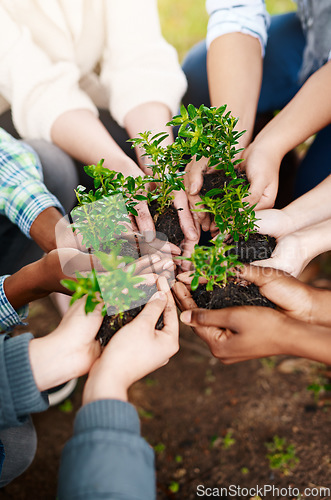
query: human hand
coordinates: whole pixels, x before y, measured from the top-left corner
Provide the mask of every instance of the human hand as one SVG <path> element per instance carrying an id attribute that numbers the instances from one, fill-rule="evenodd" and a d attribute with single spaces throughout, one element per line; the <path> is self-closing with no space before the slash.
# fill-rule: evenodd
<path id="1" fill-rule="evenodd" d="M 100 343 L 94 339 L 102 323 L 101 304 L 97 306 L 93 313 L 85 314 L 84 309 L 84 299 L 79 299 L 66 313 L 58 327 L 51 333 L 43 337 L 31 340 L 29 346 L 29 354 L 31 366 L 35 381 L 39 390 L 43 391 L 68 381 L 73 378 L 81 376 L 87 373 L 92 365 L 100 354 Z"/>
<path id="2" fill-rule="evenodd" d="M 259 233 L 275 237 L 277 239 L 282 237 L 288 234 L 293 232 L 295 229 L 294 221 L 292 219 L 287 213 L 282 210 L 276 209 L 266 209 L 262 210 L 256 210 L 255 213 L 257 220 L 256 224 L 258 228 Z"/>
<path id="3" fill-rule="evenodd" d="M 127 400 L 127 390 L 135 382 L 151 372 L 165 365 L 169 360 L 179 349 L 178 338 L 178 319 L 175 304 L 166 279 L 161 277 L 158 281 L 158 287 L 160 291 L 151 298 L 142 311 L 135 319 L 121 329 L 110 341 L 103 352 L 101 357 L 94 364 L 90 371 L 83 393 L 83 405 L 99 399 L 109 399 L 113 398 Z M 162 312 L 163 316 L 164 326 L 162 330 L 156 330 L 155 326 Z"/>
<path id="4" fill-rule="evenodd" d="M 304 283 L 284 272 L 274 269 L 261 267 L 250 265 L 246 265 L 238 270 L 239 277 L 256 284 L 263 295 L 273 302 L 287 315 L 293 318 L 302 320 L 308 323 L 327 326 L 331 326 L 330 305 L 331 307 L 331 291 L 315 288 Z"/>
<path id="5" fill-rule="evenodd" d="M 268 146 L 264 146 L 263 141 L 255 141 L 247 147 L 242 156 L 244 161 L 239 167 L 245 170 L 250 186 L 250 195 L 244 200 L 251 205 L 256 204 L 257 210 L 272 208 L 275 202 L 278 189 L 278 180 L 280 164 L 282 158 L 277 153 Z"/>
<path id="6" fill-rule="evenodd" d="M 196 216 L 196 213 L 192 213 L 189 208 L 188 198 L 185 191 L 174 191 L 174 206 L 177 210 L 178 215 L 181 228 L 183 232 L 185 238 L 181 245 L 183 257 L 190 257 L 194 249 L 194 246 L 199 243 L 200 233 L 200 225 Z M 183 260 L 181 260 L 180 264 L 183 271 L 187 270 L 190 266 L 190 262 Z"/>
<path id="7" fill-rule="evenodd" d="M 205 157 L 198 161 L 194 158 L 187 166 L 185 170 L 184 182 L 189 204 L 189 208 L 193 210 L 197 208 L 196 204 L 201 202 L 201 199 L 199 195 L 203 184 L 203 176 L 207 169 L 207 163 L 208 161 Z M 204 231 L 208 231 L 210 227 L 210 215 L 206 212 L 195 212 L 197 218 L 199 223 Z"/>

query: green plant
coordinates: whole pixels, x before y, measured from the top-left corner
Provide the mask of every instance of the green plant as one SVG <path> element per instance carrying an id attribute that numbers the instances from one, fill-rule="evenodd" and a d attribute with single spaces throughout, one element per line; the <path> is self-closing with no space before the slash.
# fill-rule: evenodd
<path id="1" fill-rule="evenodd" d="M 225 113 L 226 109 L 226 105 L 217 108 L 201 105 L 198 109 L 189 103 L 187 109 L 182 104 L 180 115 L 177 115 L 167 124 L 173 126 L 179 126 L 178 135 L 176 142 L 187 157 L 187 163 L 195 156 L 198 161 L 203 157 L 208 159 L 208 167 L 212 167 L 218 170 L 223 170 L 233 178 L 237 177 L 235 167 L 243 160 L 234 158 L 242 149 L 237 148 L 238 141 L 245 131 L 239 132 L 235 130 L 238 120 L 238 118 L 233 117 L 230 112 Z"/>
<path id="2" fill-rule="evenodd" d="M 199 277 L 207 279 L 206 290 L 208 291 L 212 291 L 215 285 L 222 287 L 228 283 L 228 278 L 235 276 L 235 268 L 242 265 L 235 254 L 229 253 L 233 246 L 224 244 L 225 236 L 226 235 L 219 233 L 215 239 L 211 241 L 211 246 L 202 246 L 196 245 L 190 258 L 185 258 L 193 264 L 194 270 L 192 274 L 193 278 L 191 284 L 191 289 L 196 290 L 199 285 Z"/>
<path id="3" fill-rule="evenodd" d="M 152 170 L 153 176 L 145 178 L 145 182 L 157 183 L 155 190 L 146 192 L 148 204 L 156 201 L 158 205 L 157 212 L 162 215 L 166 209 L 173 201 L 173 191 L 179 191 L 185 189 L 182 178 L 184 174 L 181 168 L 186 166 L 187 161 L 184 157 L 185 153 L 178 141 L 166 146 L 162 146 L 163 140 L 167 138 L 169 134 L 165 133 L 160 133 L 153 135 L 151 131 L 147 131 L 139 134 L 139 137 L 130 140 L 132 147 L 141 147 L 146 152 L 142 155 L 150 158 L 152 162 L 149 166 Z"/>
<path id="4" fill-rule="evenodd" d="M 299 459 L 296 455 L 295 445 L 291 444 L 288 444 L 286 438 L 282 438 L 276 435 L 271 442 L 264 443 L 268 451 L 266 456 L 269 462 L 270 469 L 277 469 L 285 475 L 288 475 L 291 469 L 292 469 L 299 463 Z"/>
<path id="5" fill-rule="evenodd" d="M 222 440 L 222 445 L 223 449 L 228 449 L 234 445 L 236 441 L 232 436 L 232 431 L 228 431 Z"/>
<path id="6" fill-rule="evenodd" d="M 316 404 L 319 401 L 320 395 L 327 391 L 331 391 L 331 384 L 315 382 L 315 383 L 310 384 L 307 388 L 307 390 L 312 391 L 314 395 L 314 400 Z"/>
<path id="7" fill-rule="evenodd" d="M 231 235 L 234 241 L 238 241 L 241 235 L 247 241 L 250 234 L 256 232 L 257 224 L 257 220 L 254 209 L 256 205 L 250 206 L 248 202 L 243 199 L 249 195 L 249 187 L 243 179 L 232 179 L 221 188 L 216 188 L 209 191 L 201 197 L 202 201 L 196 204 L 197 206 L 202 205 L 195 211 L 212 213 L 214 220 L 221 233 L 227 233 Z"/>
<path id="8" fill-rule="evenodd" d="M 71 299 L 70 306 L 77 300 L 86 296 L 85 313 L 93 312 L 98 303 L 105 302 L 101 313 L 106 316 L 107 310 L 107 306 L 111 305 L 111 314 L 119 314 L 120 318 L 123 318 L 123 311 L 130 309 L 133 302 L 145 298 L 146 294 L 142 289 L 136 286 L 144 281 L 144 278 L 134 275 L 135 268 L 134 264 L 127 266 L 127 264 L 134 263 L 134 258 L 120 255 L 122 244 L 120 240 L 112 249 L 109 254 L 102 252 L 96 251 L 95 254 L 106 272 L 99 273 L 98 277 L 94 268 L 86 277 L 79 273 L 76 273 L 76 280 L 66 279 L 61 282 L 65 287 L 74 292 Z M 120 267 L 125 264 L 127 268 Z"/>

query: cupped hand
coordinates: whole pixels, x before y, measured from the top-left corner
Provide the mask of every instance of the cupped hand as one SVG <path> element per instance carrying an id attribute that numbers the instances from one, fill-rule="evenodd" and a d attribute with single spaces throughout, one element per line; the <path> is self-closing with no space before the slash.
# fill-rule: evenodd
<path id="1" fill-rule="evenodd" d="M 282 270 L 295 277 L 299 276 L 310 260 L 309 248 L 303 243 L 301 236 L 301 232 L 296 232 L 298 233 L 289 234 L 277 240 L 277 244 L 270 258 L 254 262 L 251 264 L 262 267 L 270 267 L 275 269 Z"/>
<path id="2" fill-rule="evenodd" d="M 175 304 L 166 279 L 162 277 L 158 281 L 159 292 L 151 298 L 137 317 L 119 331 L 110 341 L 104 350 L 101 357 L 92 367 L 84 390 L 83 399 L 84 403 L 99 399 L 109 398 L 120 393 L 122 398 L 126 400 L 126 391 L 136 381 L 155 370 L 166 364 L 169 360 L 179 349 L 178 336 L 178 318 Z M 156 324 L 162 312 L 164 325 L 162 330 L 156 330 Z"/>
<path id="3" fill-rule="evenodd" d="M 268 148 L 253 142 L 247 147 L 242 156 L 244 161 L 239 167 L 245 170 L 248 179 L 250 183 L 250 195 L 245 200 L 251 205 L 256 204 L 256 210 L 272 208 L 274 205 L 278 189 L 279 178 L 279 170 L 281 159 L 276 153 Z"/>
<path id="4" fill-rule="evenodd" d="M 258 233 L 275 237 L 277 239 L 282 237 L 288 234 L 294 230 L 294 225 L 292 220 L 290 216 L 286 214 L 283 210 L 273 209 L 266 209 L 262 210 L 256 210 L 255 213 L 257 219 Z"/>
<path id="5" fill-rule="evenodd" d="M 41 391 L 43 391 L 72 379 L 86 374 L 99 356 L 100 354 L 100 344 L 95 338 L 103 319 L 101 313 L 101 303 L 97 306 L 93 313 L 86 315 L 84 311 L 85 302 L 84 298 L 76 302 L 68 311 L 57 328 L 51 333 L 43 337 L 34 339 L 30 342 L 29 349 L 30 362 L 37 387 Z"/>
<path id="6" fill-rule="evenodd" d="M 242 306 L 215 310 L 196 309 L 185 311 L 181 314 L 181 320 L 194 328 L 195 332 L 207 343 L 213 355 L 226 365 L 252 359 L 281 354 L 290 354 L 284 338 L 292 333 L 297 333 L 305 323 L 291 318 L 282 313 L 266 307 Z"/>

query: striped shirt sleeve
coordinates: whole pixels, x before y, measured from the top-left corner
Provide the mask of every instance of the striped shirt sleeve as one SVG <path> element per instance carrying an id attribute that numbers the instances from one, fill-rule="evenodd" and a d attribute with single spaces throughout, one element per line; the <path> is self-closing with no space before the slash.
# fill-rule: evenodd
<path id="1" fill-rule="evenodd" d="M 207 34 L 207 47 L 218 37 L 228 33 L 239 32 L 250 35 L 258 39 L 261 45 L 262 55 L 264 56 L 267 39 L 267 31 L 270 23 L 270 19 L 266 9 L 264 0 L 243 0 L 239 1 L 221 0 L 206 0 L 206 6 L 209 16 L 209 20 Z"/>
<path id="2" fill-rule="evenodd" d="M 0 277 L 0 332 L 7 332 L 11 330 L 13 326 L 18 325 L 25 325 L 24 321 L 28 315 L 28 306 L 25 306 L 16 311 L 9 302 L 5 293 L 4 286 L 4 281 L 9 275 L 4 276 Z"/>
<path id="3" fill-rule="evenodd" d="M 32 224 L 39 214 L 49 207 L 57 207 L 64 215 L 64 210 L 57 198 L 49 192 L 43 182 L 43 177 L 42 170 L 39 159 L 35 152 L 27 145 L 17 140 L 12 137 L 2 129 L 0 129 L 0 176 L 1 180 L 0 195 L 0 214 L 7 216 L 11 222 L 18 226 L 25 235 L 30 238 L 30 229 Z"/>

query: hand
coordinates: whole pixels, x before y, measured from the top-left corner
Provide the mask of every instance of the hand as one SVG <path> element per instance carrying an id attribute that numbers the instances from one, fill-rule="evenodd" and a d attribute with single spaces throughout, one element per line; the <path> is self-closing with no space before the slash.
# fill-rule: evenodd
<path id="1" fill-rule="evenodd" d="M 179 349 L 178 338 L 178 319 L 175 305 L 167 281 L 161 277 L 158 281 L 159 292 L 147 303 L 141 313 L 132 321 L 115 334 L 103 352 L 101 357 L 96 361 L 91 370 L 83 394 L 83 405 L 99 399 L 109 399 L 113 398 L 127 400 L 127 390 L 135 382 L 146 375 L 166 364 L 169 360 Z M 155 325 L 163 312 L 164 326 L 162 330 L 156 330 Z"/>
<path id="2" fill-rule="evenodd" d="M 246 265 L 239 269 L 238 273 L 240 277 L 257 285 L 262 295 L 263 295 L 273 302 L 288 316 L 308 323 L 322 325 L 331 327 L 331 318 L 330 314 L 331 298 L 331 291 L 319 289 L 310 286 L 283 272 L 278 270 L 250 265 Z"/>
<path id="3" fill-rule="evenodd" d="M 44 337 L 31 340 L 29 347 L 29 354 L 32 370 L 38 390 L 43 391 L 68 381 L 73 378 L 81 376 L 87 373 L 92 365 L 100 354 L 100 343 L 94 339 L 102 323 L 101 304 L 98 305 L 93 313 L 86 315 L 84 311 L 84 304 L 85 300 L 81 299 L 74 304 L 68 311 L 57 328 L 51 333 Z"/>
<path id="4" fill-rule="evenodd" d="M 207 158 L 203 158 L 197 162 L 194 158 L 185 169 L 184 183 L 189 203 L 189 207 L 193 210 L 197 208 L 196 204 L 202 201 L 199 195 L 203 184 L 203 176 L 207 169 Z M 208 231 L 210 227 L 210 215 L 206 212 L 195 212 L 197 218 L 199 223 L 204 231 Z"/>
<path id="5" fill-rule="evenodd" d="M 293 232 L 295 229 L 294 223 L 291 217 L 287 213 L 282 210 L 274 209 L 265 209 L 263 210 L 256 210 L 255 212 L 257 220 L 258 231 L 259 233 L 275 237 L 277 239 L 282 237 L 288 234 Z"/>
<path id="6" fill-rule="evenodd" d="M 299 276 L 310 261 L 312 257 L 310 256 L 309 247 L 305 242 L 305 238 L 302 238 L 302 232 L 296 232 L 298 233 L 289 234 L 277 240 L 277 244 L 270 258 L 265 260 L 255 261 L 251 264 L 262 267 L 269 267 L 285 271 L 295 277 Z"/>
<path id="7" fill-rule="evenodd" d="M 177 211 L 181 228 L 184 234 L 185 238 L 181 245 L 182 249 L 182 257 L 190 257 L 194 249 L 194 246 L 199 243 L 200 233 L 200 225 L 196 216 L 196 213 L 192 213 L 189 208 L 188 198 L 184 191 L 174 191 L 174 207 L 179 211 Z M 190 268 L 190 262 L 183 260 L 185 261 L 181 261 L 181 267 L 184 271 Z"/>
<path id="8" fill-rule="evenodd" d="M 250 196 L 244 199 L 252 205 L 256 204 L 257 210 L 272 208 L 275 201 L 278 189 L 278 180 L 280 164 L 282 158 L 274 151 L 270 147 L 265 147 L 258 141 L 253 141 L 243 153 L 242 157 L 245 161 L 240 166 L 245 169 L 250 185 Z"/>

